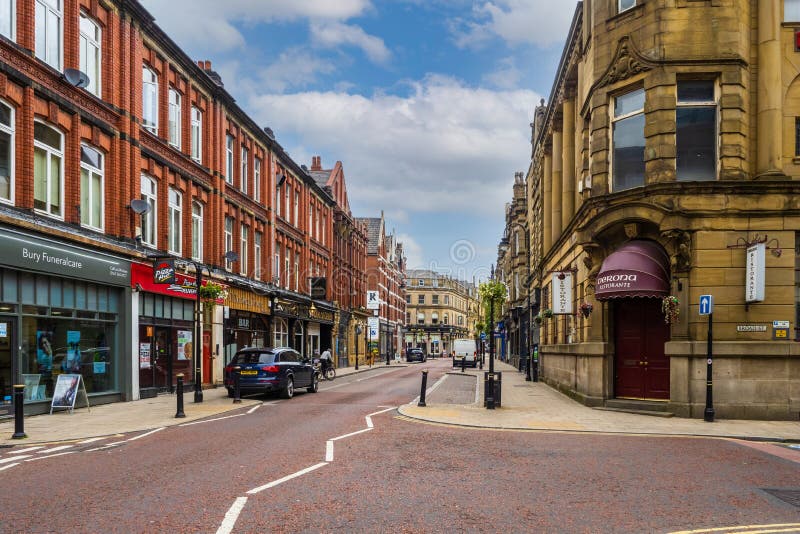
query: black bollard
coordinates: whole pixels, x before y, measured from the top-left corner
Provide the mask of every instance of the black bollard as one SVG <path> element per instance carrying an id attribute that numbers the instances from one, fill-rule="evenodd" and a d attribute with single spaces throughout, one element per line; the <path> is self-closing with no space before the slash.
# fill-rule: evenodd
<path id="1" fill-rule="evenodd" d="M 525 379 L 526 381 L 530 381 L 532 380 L 531 375 L 531 358 L 529 354 L 526 359 L 525 368 Z"/>
<path id="2" fill-rule="evenodd" d="M 490 371 L 487 375 L 487 387 L 485 392 L 486 398 L 485 397 L 486 405 L 486 409 L 495 409 L 495 400 L 494 398 L 495 390 L 494 373 Z"/>
<path id="3" fill-rule="evenodd" d="M 422 378 L 420 398 L 418 406 L 422 407 L 426 406 L 425 398 L 426 394 L 428 370 L 422 370 Z"/>
<path id="4" fill-rule="evenodd" d="M 465 372 L 466 360 L 466 356 L 463 356 L 461 360 L 461 371 L 462 373 Z"/>
<path id="5" fill-rule="evenodd" d="M 390 355 L 388 351 L 387 350 L 386 357 L 386 365 L 390 365 Z"/>
<path id="6" fill-rule="evenodd" d="M 234 398 L 233 403 L 241 403 L 241 391 L 240 387 L 241 371 L 241 367 L 237 365 L 233 368 L 234 376 Z"/>
<path id="7" fill-rule="evenodd" d="M 15 431 L 11 439 L 21 439 L 28 438 L 24 431 L 24 385 L 13 385 L 14 395 L 15 419 Z"/>
<path id="8" fill-rule="evenodd" d="M 185 418 L 184 407 L 183 391 L 184 375 L 183 373 L 177 373 L 177 409 L 176 413 L 175 418 Z"/>

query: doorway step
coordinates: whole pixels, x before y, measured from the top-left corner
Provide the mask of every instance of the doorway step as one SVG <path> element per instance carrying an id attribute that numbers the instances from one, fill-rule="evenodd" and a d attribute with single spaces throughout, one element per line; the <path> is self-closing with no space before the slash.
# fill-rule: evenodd
<path id="1" fill-rule="evenodd" d="M 596 407 L 595 409 L 654 416 L 659 417 L 674 417 L 673 413 L 669 411 L 669 406 L 667 402 L 627 399 L 607 399 L 602 407 Z"/>

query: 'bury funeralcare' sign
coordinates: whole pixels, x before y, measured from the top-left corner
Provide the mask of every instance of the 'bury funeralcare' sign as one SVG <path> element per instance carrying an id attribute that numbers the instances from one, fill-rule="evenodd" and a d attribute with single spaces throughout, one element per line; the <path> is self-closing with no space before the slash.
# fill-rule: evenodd
<path id="1" fill-rule="evenodd" d="M 3 228 L 0 228 L 0 256 L 3 264 L 30 271 L 48 273 L 85 280 L 116 285 L 130 285 L 130 262 L 96 251 Z"/>

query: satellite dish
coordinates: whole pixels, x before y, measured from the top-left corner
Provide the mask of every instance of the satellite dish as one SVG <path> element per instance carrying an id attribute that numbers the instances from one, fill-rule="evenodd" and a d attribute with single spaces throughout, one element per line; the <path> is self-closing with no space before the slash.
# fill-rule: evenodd
<path id="1" fill-rule="evenodd" d="M 140 199 L 133 199 L 130 203 L 130 208 L 136 213 L 141 215 L 146 213 L 151 210 L 151 205 L 145 201 Z"/>
<path id="2" fill-rule="evenodd" d="M 69 68 L 64 70 L 64 78 L 72 85 L 79 88 L 86 87 L 90 82 L 89 76 L 81 71 L 76 69 Z"/>
<path id="3" fill-rule="evenodd" d="M 225 259 L 230 262 L 234 262 L 239 260 L 239 255 L 234 251 L 226 251 L 224 255 Z"/>
<path id="4" fill-rule="evenodd" d="M 276 187 L 281 187 L 285 181 L 286 179 L 285 175 L 281 173 L 279 173 L 276 177 Z"/>

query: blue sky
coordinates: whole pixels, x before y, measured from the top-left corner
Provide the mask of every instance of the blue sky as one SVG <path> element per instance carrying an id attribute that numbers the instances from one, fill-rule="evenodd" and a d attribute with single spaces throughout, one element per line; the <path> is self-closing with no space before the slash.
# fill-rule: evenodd
<path id="1" fill-rule="evenodd" d="M 240 106 L 262 126 L 271 126 L 279 142 L 297 163 L 310 165 L 312 155 L 320 155 L 325 169 L 342 160 L 354 216 L 378 216 L 383 209 L 389 231 L 394 230 L 404 244 L 409 268 L 431 268 L 463 278 L 485 277 L 496 258 L 496 248 L 504 227 L 504 206 L 511 198 L 514 172 L 526 172 L 530 161 L 530 125 L 534 107 L 549 92 L 576 3 L 570 0 L 375 0 L 142 0 L 157 22 L 193 60 L 208 59 Z"/>

